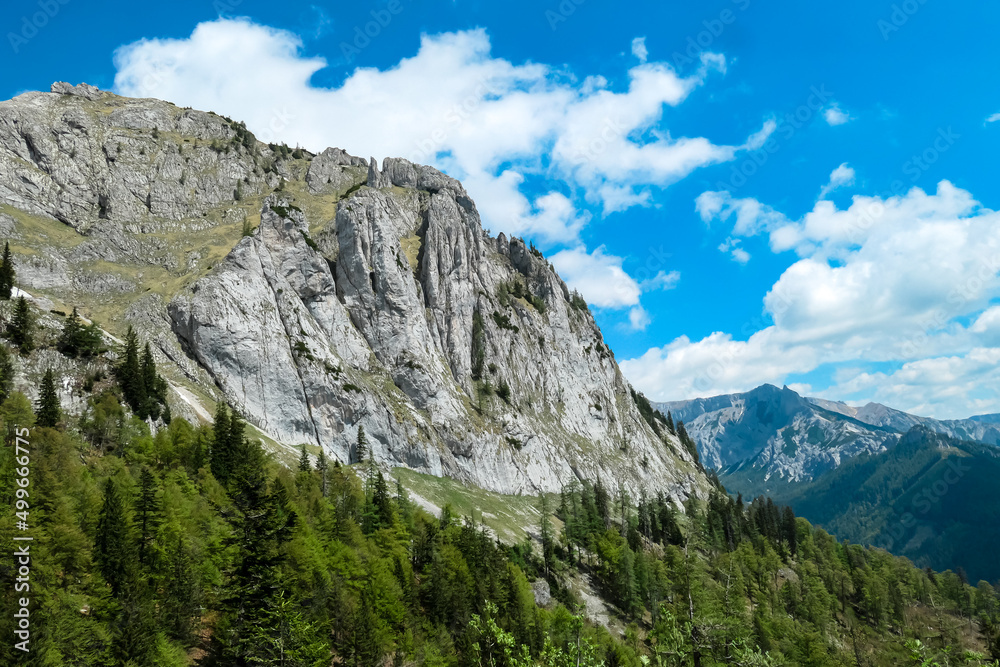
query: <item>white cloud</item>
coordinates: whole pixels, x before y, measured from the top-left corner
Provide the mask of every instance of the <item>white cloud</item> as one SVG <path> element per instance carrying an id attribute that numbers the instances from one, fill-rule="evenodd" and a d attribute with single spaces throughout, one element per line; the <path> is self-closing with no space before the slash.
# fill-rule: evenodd
<path id="1" fill-rule="evenodd" d="M 681 277 L 679 272 L 675 270 L 668 272 L 660 270 L 654 277 L 641 281 L 640 286 L 643 292 L 658 290 L 669 290 L 675 288 Z"/>
<path id="2" fill-rule="evenodd" d="M 633 330 L 642 331 L 646 329 L 651 322 L 651 319 L 649 315 L 642 306 L 635 306 L 630 309 L 629 314 L 629 319 L 630 325 Z"/>
<path id="3" fill-rule="evenodd" d="M 821 189 L 819 197 L 823 199 L 831 192 L 841 187 L 854 184 L 855 180 L 855 171 L 844 162 L 831 172 L 829 182 Z"/>
<path id="4" fill-rule="evenodd" d="M 751 258 L 751 254 L 741 247 L 741 240 L 737 238 L 729 237 L 717 248 L 722 252 L 729 253 L 733 260 L 740 264 L 747 264 Z"/>
<path id="5" fill-rule="evenodd" d="M 848 209 L 839 209 L 830 201 L 820 201 L 803 217 L 794 221 L 753 199 L 733 199 L 728 193 L 704 192 L 695 205 L 702 218 L 713 226 L 731 224 L 733 237 L 719 248 L 730 252 L 742 236 L 767 235 L 774 252 L 793 250 L 800 256 L 778 279 L 763 299 L 765 327 L 755 322 L 748 325 L 754 333 L 742 342 L 721 331 L 697 342 L 682 338 L 621 364 L 629 377 L 649 396 L 662 400 L 746 390 L 764 381 L 781 384 L 788 375 L 808 373 L 825 364 L 852 364 L 861 369 L 879 361 L 900 364 L 900 371 L 887 375 L 859 373 L 850 378 L 838 377 L 828 397 L 845 398 L 835 392 L 863 392 L 870 399 L 941 416 L 967 416 L 972 406 L 1000 411 L 1000 397 L 995 390 L 985 397 L 978 379 L 986 362 L 1000 346 L 1000 307 L 990 303 L 1000 298 L 1000 214 L 982 207 L 970 194 L 943 180 L 932 195 L 915 188 L 904 195 L 886 198 L 854 196 Z"/>
<path id="6" fill-rule="evenodd" d="M 613 88 L 603 76 L 578 76 L 562 67 L 530 62 L 518 64 L 492 56 L 489 35 L 482 29 L 422 36 L 418 52 L 385 69 L 357 68 L 338 85 L 328 88 L 312 85 L 312 77 L 328 65 L 323 57 L 305 57 L 299 35 L 240 19 L 220 19 L 199 24 L 188 38 L 146 39 L 122 47 L 115 53 L 115 90 L 123 95 L 164 98 L 183 106 L 215 111 L 242 120 L 262 141 L 283 141 L 318 151 L 334 145 L 360 156 L 399 156 L 436 166 L 463 181 L 489 229 L 532 238 L 547 248 L 567 247 L 578 253 L 580 231 L 589 223 L 593 207 L 607 214 L 653 203 L 652 193 L 683 178 L 700 167 L 731 160 L 740 152 L 763 142 L 775 128 L 772 120 L 741 145 L 720 145 L 705 137 L 679 135 L 665 126 L 664 111 L 681 103 L 714 72 L 725 73 L 727 60 L 718 53 L 703 53 L 697 69 L 682 77 L 666 62 L 651 62 L 643 37 L 633 41 L 631 49 L 640 62 L 624 73 L 627 84 Z M 591 286 L 581 290 L 589 301 L 633 306 L 629 298 L 603 298 L 601 285 L 578 281 Z M 534 184 L 547 180 L 561 185 L 548 191 L 525 183 L 530 178 Z"/>
<path id="7" fill-rule="evenodd" d="M 589 253 L 581 246 L 576 248 L 559 251 L 550 257 L 550 261 L 570 288 L 579 291 L 591 305 L 604 308 L 618 308 L 638 306 L 642 290 L 639 284 L 622 269 L 622 258 L 605 254 L 605 247 L 601 246 Z"/>
<path id="8" fill-rule="evenodd" d="M 717 145 L 707 138 L 675 136 L 662 124 L 664 108 L 678 105 L 714 71 L 725 71 L 725 59 L 717 54 L 704 54 L 698 70 L 682 78 L 667 63 L 642 61 L 627 72 L 627 89 L 614 91 L 602 76 L 583 77 L 581 83 L 561 69 L 538 63 L 515 64 L 492 56 L 489 37 L 483 29 L 423 36 L 417 53 L 386 69 L 357 68 L 337 87 L 321 88 L 310 84 L 312 76 L 327 66 L 324 58 L 303 56 L 301 39 L 295 34 L 242 20 L 221 19 L 199 24 L 188 38 L 142 40 L 117 50 L 115 90 L 125 95 L 158 97 L 242 119 L 264 141 L 288 141 L 317 151 L 334 144 L 358 155 L 399 156 L 434 165 L 463 180 L 492 230 L 539 236 L 542 241 L 566 242 L 587 222 L 565 208 L 577 194 L 570 193 L 565 200 L 532 201 L 521 192 L 524 177 L 535 174 L 559 179 L 608 213 L 650 203 L 649 189 L 674 183 L 699 167 L 732 159 L 742 147 Z M 649 56 L 641 39 L 633 44 L 637 55 Z"/>
<path id="9" fill-rule="evenodd" d="M 645 37 L 637 37 L 633 39 L 631 47 L 632 54 L 642 63 L 646 62 L 648 58 L 648 51 L 645 42 Z"/>
<path id="10" fill-rule="evenodd" d="M 850 115 L 842 110 L 837 103 L 835 103 L 823 110 L 823 116 L 826 122 L 831 126 L 836 126 L 844 124 L 854 119 Z"/>
<path id="11" fill-rule="evenodd" d="M 991 123 L 995 122 L 1000 121 L 1000 113 L 995 113 L 991 115 L 986 119 L 986 123 Z"/>

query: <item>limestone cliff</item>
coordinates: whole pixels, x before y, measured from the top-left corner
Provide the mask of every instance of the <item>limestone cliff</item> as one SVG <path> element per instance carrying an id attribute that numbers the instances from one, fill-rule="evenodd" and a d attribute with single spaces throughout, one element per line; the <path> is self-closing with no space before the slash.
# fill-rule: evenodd
<path id="1" fill-rule="evenodd" d="M 373 457 L 381 464 L 452 476 L 495 491 L 520 492 L 553 491 L 569 480 L 602 478 L 612 486 L 622 483 L 634 493 L 704 494 L 708 480 L 673 437 L 644 420 L 588 308 L 573 296 L 542 255 L 518 238 L 492 237 L 483 230 L 476 207 L 460 183 L 431 168 L 398 159 L 365 160 L 331 148 L 318 155 L 260 143 L 237 122 L 153 100 L 127 100 L 90 87 L 55 84 L 52 93 L 30 93 L 0 104 L 0 223 L 15 241 L 20 274 L 26 286 L 61 304 L 81 306 L 117 332 L 131 322 L 158 346 L 161 360 L 172 364 L 174 381 L 209 399 L 226 399 L 263 433 L 286 445 L 310 444 L 343 462 L 354 461 L 358 428 L 365 427 Z"/>

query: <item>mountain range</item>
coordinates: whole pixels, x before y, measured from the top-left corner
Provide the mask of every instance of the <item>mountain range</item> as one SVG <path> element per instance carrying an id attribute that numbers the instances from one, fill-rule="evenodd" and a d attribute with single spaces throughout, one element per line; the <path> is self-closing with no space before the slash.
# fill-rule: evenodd
<path id="1" fill-rule="evenodd" d="M 939 420 L 917 416 L 873 402 L 858 408 L 839 402 L 801 396 L 790 389 L 764 385 L 748 392 L 687 401 L 655 404 L 658 409 L 683 422 L 707 466 L 714 468 L 728 491 L 749 496 L 765 495 L 792 507 L 797 514 L 852 542 L 880 547 L 910 558 L 919 566 L 940 569 L 961 567 L 970 577 L 993 580 L 1000 576 L 1000 566 L 994 556 L 1000 548 L 1000 510 L 996 501 L 996 480 L 1000 478 L 1000 433 L 995 414 L 956 420 Z"/>
<path id="2" fill-rule="evenodd" d="M 955 420 L 939 420 L 913 415 L 874 402 L 857 409 L 842 402 L 803 397 L 788 388 L 765 384 L 748 392 L 682 401 L 653 404 L 664 414 L 669 412 L 675 421 L 682 421 L 697 446 L 703 461 L 727 478 L 742 476 L 754 479 L 777 477 L 792 482 L 808 481 L 862 453 L 872 454 L 888 450 L 897 443 L 902 434 L 916 426 L 957 439 L 995 445 L 1000 444 L 1000 427 L 994 414 Z"/>

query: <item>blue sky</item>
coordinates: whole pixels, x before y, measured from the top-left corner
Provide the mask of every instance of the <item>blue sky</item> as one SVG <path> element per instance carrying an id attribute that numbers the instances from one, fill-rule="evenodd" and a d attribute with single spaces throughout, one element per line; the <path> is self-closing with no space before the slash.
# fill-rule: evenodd
<path id="1" fill-rule="evenodd" d="M 859 404 L 871 400 L 942 418 L 1000 411 L 1000 259 L 1000 218 L 994 157 L 1000 148 L 1000 94 L 996 84 L 1000 6 L 967 2 L 766 3 L 761 0 L 614 4 L 597 0 L 537 2 L 432 2 L 282 3 L 229 0 L 163 3 L 39 1 L 3 4 L 5 67 L 0 77 L 5 98 L 64 79 L 244 118 L 258 136 L 319 149 L 336 144 L 363 156 L 401 155 L 433 164 L 464 180 L 490 230 L 518 233 L 534 241 L 590 303 L 627 376 L 650 397 L 667 400 L 749 389 L 765 381 Z"/>

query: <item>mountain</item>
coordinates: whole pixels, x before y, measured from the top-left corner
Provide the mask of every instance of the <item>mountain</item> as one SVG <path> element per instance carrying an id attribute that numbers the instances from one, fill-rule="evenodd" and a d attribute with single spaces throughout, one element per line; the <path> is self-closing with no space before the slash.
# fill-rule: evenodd
<path id="1" fill-rule="evenodd" d="M 1000 574 L 995 555 L 1000 548 L 1000 506 L 996 501 L 996 480 L 1000 478 L 1000 452 L 997 425 L 983 419 L 939 420 L 916 416 L 872 402 L 858 409 L 841 402 L 802 397 L 790 389 L 764 385 L 745 393 L 653 405 L 684 423 L 706 465 L 715 468 L 728 491 L 750 497 L 764 495 L 791 506 L 796 513 L 845 540 L 883 548 L 912 559 L 916 564 L 940 569 L 962 567 L 973 577 L 995 580 Z"/>
<path id="2" fill-rule="evenodd" d="M 824 408 L 800 396 L 790 389 L 764 385 L 748 392 L 686 401 L 654 404 L 664 414 L 669 411 L 675 421 L 683 421 L 686 429 L 695 442 L 705 465 L 723 471 L 723 477 L 749 469 L 766 479 L 774 475 L 790 481 L 807 480 L 836 467 L 844 460 L 864 452 L 878 452 L 892 446 L 900 435 L 892 429 L 865 423 L 847 414 Z"/>
<path id="3" fill-rule="evenodd" d="M 519 239 L 484 232 L 476 206 L 460 183 L 431 168 L 388 157 L 381 164 L 331 148 L 319 154 L 257 141 L 241 122 L 151 99 L 125 99 L 89 86 L 57 83 L 49 93 L 30 92 L 0 104 L 0 231 L 11 240 L 20 284 L 43 309 L 65 312 L 75 306 L 120 339 L 131 325 L 150 343 L 172 388 L 168 399 L 173 413 L 203 421 L 218 400 L 230 403 L 276 448 L 321 447 L 334 461 L 355 462 L 360 429 L 365 431 L 371 456 L 384 467 L 401 466 L 507 493 L 554 491 L 574 479 L 603 479 L 637 493 L 663 491 L 678 499 L 707 494 L 708 480 L 691 456 L 655 417 L 644 417 L 583 299 L 571 292 L 540 253 Z"/>
<path id="4" fill-rule="evenodd" d="M 664 413 L 670 412 L 674 420 L 682 421 L 695 442 L 705 464 L 720 471 L 720 476 L 736 489 L 746 492 L 767 492 L 780 480 L 794 482 L 808 481 L 863 453 L 875 454 L 893 447 L 901 435 L 917 426 L 958 439 L 1000 445 L 1000 425 L 983 418 L 940 420 L 912 415 L 877 403 L 869 403 L 859 409 L 837 401 L 802 397 L 792 390 L 765 384 L 748 392 L 693 400 L 653 404 Z"/>
<path id="5" fill-rule="evenodd" d="M 892 449 L 874 455 L 862 454 L 810 483 L 788 487 L 786 492 L 777 494 L 776 499 L 791 505 L 796 512 L 843 539 L 883 548 L 910 559 L 918 566 L 939 569 L 963 567 L 972 581 L 1000 579 L 1000 563 L 995 556 L 1000 550 L 1000 505 L 996 501 L 996 482 L 1000 477 L 1000 448 L 963 441 L 916 426 L 904 435 Z"/>

